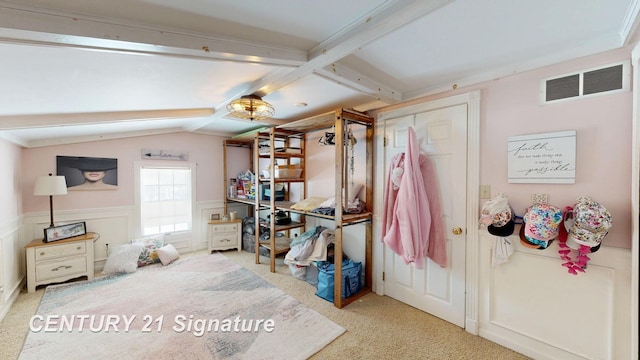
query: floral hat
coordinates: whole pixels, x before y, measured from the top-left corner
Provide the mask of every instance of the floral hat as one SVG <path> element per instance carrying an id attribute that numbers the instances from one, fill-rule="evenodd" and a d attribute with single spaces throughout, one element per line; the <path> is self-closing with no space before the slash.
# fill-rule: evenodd
<path id="1" fill-rule="evenodd" d="M 512 209 L 508 202 L 507 196 L 500 192 L 498 195 L 484 204 L 482 209 L 480 222 L 485 225 L 488 225 L 487 229 L 490 234 L 504 237 L 512 234 L 514 230 L 514 214 Z"/>
<path id="2" fill-rule="evenodd" d="M 580 272 L 585 272 L 589 259 L 588 254 L 597 251 L 603 239 L 612 225 L 612 217 L 608 210 L 600 204 L 585 196 L 582 196 L 578 198 L 574 207 L 567 207 L 565 213 L 565 228 L 559 237 L 559 250 L 560 258 L 565 261 L 562 265 L 567 268 L 570 274 L 576 275 Z M 571 256 L 572 249 L 578 251 L 578 255 L 574 260 Z"/>
<path id="3" fill-rule="evenodd" d="M 562 219 L 562 211 L 558 208 L 554 206 L 546 204 L 534 204 L 526 210 L 523 219 L 525 224 L 523 225 L 524 229 L 521 229 L 521 239 L 523 244 L 526 245 L 525 241 L 532 245 L 527 247 L 547 248 L 548 244 L 558 236 Z"/>
<path id="4" fill-rule="evenodd" d="M 580 196 L 577 200 L 573 208 L 573 224 L 568 230 L 567 246 L 576 249 L 583 245 L 590 248 L 599 247 L 602 241 L 607 234 L 612 225 L 612 217 L 609 211 L 602 205 L 586 196 Z"/>

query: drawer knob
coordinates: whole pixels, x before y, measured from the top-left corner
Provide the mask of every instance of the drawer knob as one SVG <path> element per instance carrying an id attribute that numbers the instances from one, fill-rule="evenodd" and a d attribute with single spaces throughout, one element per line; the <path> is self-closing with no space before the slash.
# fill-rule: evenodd
<path id="1" fill-rule="evenodd" d="M 40 255 L 40 256 L 44 256 L 45 254 L 45 252 L 41 252 Z"/>
<path id="2" fill-rule="evenodd" d="M 78 245 L 77 250 L 81 250 L 81 248 L 83 247 L 79 246 Z"/>

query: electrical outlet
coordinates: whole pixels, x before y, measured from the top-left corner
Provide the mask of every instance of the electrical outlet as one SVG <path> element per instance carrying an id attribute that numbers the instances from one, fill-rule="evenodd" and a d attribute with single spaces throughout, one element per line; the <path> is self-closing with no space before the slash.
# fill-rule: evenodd
<path id="1" fill-rule="evenodd" d="M 547 204 L 548 199 L 547 194 L 532 194 L 532 200 L 534 204 Z"/>
<path id="2" fill-rule="evenodd" d="M 490 185 L 480 185 L 480 198 L 483 199 L 490 199 L 491 197 L 491 189 Z"/>

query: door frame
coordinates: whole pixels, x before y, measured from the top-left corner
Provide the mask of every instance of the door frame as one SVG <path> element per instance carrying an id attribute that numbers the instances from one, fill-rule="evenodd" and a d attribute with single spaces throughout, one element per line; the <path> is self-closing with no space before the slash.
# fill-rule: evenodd
<path id="1" fill-rule="evenodd" d="M 386 119 L 395 118 L 462 104 L 467 104 L 467 162 L 466 189 L 467 195 L 466 218 L 466 225 L 465 288 L 466 292 L 465 307 L 465 331 L 478 336 L 479 272 L 479 234 L 478 230 L 479 206 L 480 110 L 481 94 L 480 89 L 466 93 L 429 101 L 405 103 L 378 109 L 375 113 L 375 134 L 384 134 Z M 384 245 L 381 240 L 383 200 L 385 176 L 386 170 L 381 166 L 376 166 L 374 173 L 374 193 L 381 195 L 374 197 L 373 236 L 374 240 L 373 255 L 373 290 L 379 295 L 385 295 L 384 289 L 383 272 L 385 267 L 384 258 Z M 374 164 L 384 164 L 384 136 L 377 135 L 375 139 L 374 148 Z"/>
<path id="2" fill-rule="evenodd" d="M 640 315 L 638 310 L 639 304 L 639 286 L 640 240 L 640 198 L 640 91 L 639 87 L 640 75 L 640 42 L 632 49 L 633 87 L 633 109 L 632 132 L 632 179 L 631 183 L 632 221 L 631 260 L 631 324 L 631 339 L 638 339 Z M 631 340 L 631 358 L 638 358 L 639 354 L 639 347 L 638 342 Z"/>

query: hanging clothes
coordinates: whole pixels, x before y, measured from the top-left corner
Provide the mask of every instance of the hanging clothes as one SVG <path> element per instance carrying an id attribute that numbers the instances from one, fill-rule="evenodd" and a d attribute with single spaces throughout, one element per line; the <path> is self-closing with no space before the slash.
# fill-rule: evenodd
<path id="1" fill-rule="evenodd" d="M 384 204 L 382 234 L 382 241 L 408 264 L 413 263 L 416 268 L 420 269 L 424 268 L 424 258 L 428 257 L 438 264 L 443 267 L 447 267 L 446 243 L 440 198 L 435 169 L 431 160 L 426 156 L 420 153 L 414 129 L 409 126 L 406 151 L 393 156 L 387 176 L 384 198 Z"/>

